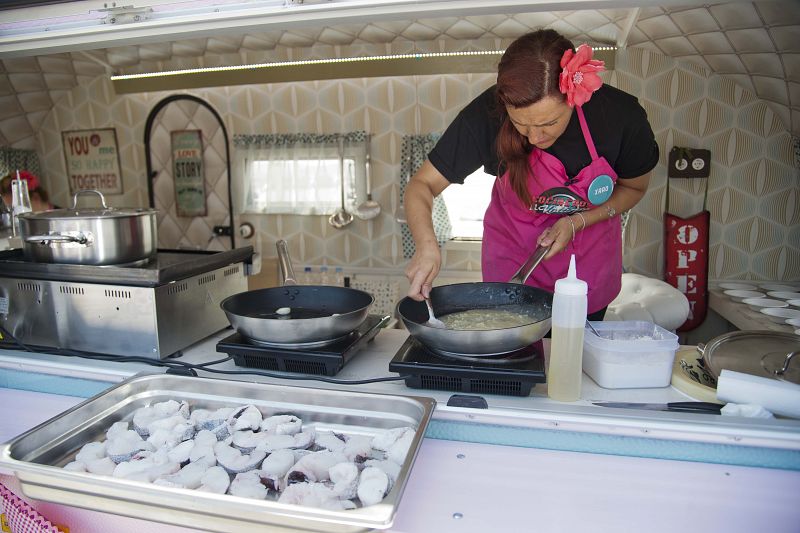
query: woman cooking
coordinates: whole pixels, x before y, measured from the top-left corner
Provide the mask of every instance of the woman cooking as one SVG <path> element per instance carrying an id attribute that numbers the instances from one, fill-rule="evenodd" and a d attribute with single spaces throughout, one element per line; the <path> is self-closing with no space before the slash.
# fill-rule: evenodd
<path id="1" fill-rule="evenodd" d="M 602 83 L 597 73 L 603 70 L 602 62 L 592 59 L 592 49 L 584 44 L 574 51 L 572 43 L 554 30 L 542 30 L 521 36 L 508 47 L 498 66 L 497 84 L 479 96 L 458 114 L 406 188 L 405 209 L 417 250 L 405 271 L 410 283 L 409 296 L 419 301 L 428 296 L 442 261 L 431 218 L 433 199 L 452 183 L 463 183 L 464 179 L 482 165 L 487 172 L 498 175 L 484 219 L 482 269 L 484 281 L 507 282 L 539 244 L 552 247 L 527 283 L 553 292 L 555 280 L 566 276 L 571 252 L 576 255 L 578 275 L 588 283 L 588 319 L 600 320 L 620 289 L 622 266 L 621 228 L 618 214 L 635 206 L 647 190 L 651 170 L 656 166 L 660 154 L 645 112 L 633 96 Z"/>

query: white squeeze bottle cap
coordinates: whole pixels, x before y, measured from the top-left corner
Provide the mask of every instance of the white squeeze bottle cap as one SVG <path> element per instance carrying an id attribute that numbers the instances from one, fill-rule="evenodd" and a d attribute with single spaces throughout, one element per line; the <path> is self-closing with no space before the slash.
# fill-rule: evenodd
<path id="1" fill-rule="evenodd" d="M 558 279 L 555 284 L 555 292 L 557 293 L 569 295 L 586 295 L 588 291 L 588 287 L 586 282 L 577 278 L 576 273 L 575 255 L 572 253 L 570 261 L 567 277 Z"/>

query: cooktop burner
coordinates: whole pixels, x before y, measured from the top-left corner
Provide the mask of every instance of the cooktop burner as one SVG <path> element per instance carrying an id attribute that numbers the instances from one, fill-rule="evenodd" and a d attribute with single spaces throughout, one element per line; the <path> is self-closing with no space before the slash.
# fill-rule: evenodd
<path id="1" fill-rule="evenodd" d="M 255 343 L 244 336 L 236 332 L 217 343 L 217 351 L 232 355 L 235 365 L 265 370 L 329 376 L 336 375 L 347 362 L 351 360 L 356 353 L 375 337 L 385 322 L 384 317 L 376 315 L 368 315 L 365 321 L 355 330 L 347 335 L 328 344 L 320 346 L 284 347 L 277 345 L 268 346 Z"/>
<path id="2" fill-rule="evenodd" d="M 85 265 L 58 263 L 43 263 L 30 261 L 25 258 L 22 249 L 15 249 L 0 251 L 0 277 L 47 280 L 82 283 L 99 283 L 146 287 L 154 287 L 200 274 L 206 273 L 231 264 L 250 261 L 253 254 L 253 246 L 245 246 L 237 249 L 222 251 L 166 250 L 159 249 L 153 258 L 141 264 L 115 265 Z"/>
<path id="3" fill-rule="evenodd" d="M 409 376 L 405 381 L 407 386 L 412 388 L 470 393 L 477 393 L 519 396 L 528 396 L 535 383 L 545 383 L 544 354 L 542 340 L 520 350 L 499 356 L 481 357 L 471 357 L 454 354 L 443 355 L 432 351 L 410 335 L 388 366 L 390 371 Z"/>

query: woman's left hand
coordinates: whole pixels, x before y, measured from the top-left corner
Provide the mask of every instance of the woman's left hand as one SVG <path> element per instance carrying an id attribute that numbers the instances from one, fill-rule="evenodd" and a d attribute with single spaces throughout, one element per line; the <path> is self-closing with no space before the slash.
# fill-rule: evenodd
<path id="1" fill-rule="evenodd" d="M 544 258 L 546 260 L 556 255 L 564 250 L 574 238 L 573 227 L 568 217 L 561 217 L 557 222 L 550 227 L 545 229 L 540 235 L 537 240 L 537 244 L 543 246 L 550 246 L 550 250 Z"/>

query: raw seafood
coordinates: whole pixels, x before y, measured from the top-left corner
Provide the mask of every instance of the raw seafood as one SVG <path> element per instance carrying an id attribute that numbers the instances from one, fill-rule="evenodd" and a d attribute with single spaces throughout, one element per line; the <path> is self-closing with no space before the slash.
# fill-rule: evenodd
<path id="1" fill-rule="evenodd" d="M 233 474 L 242 473 L 256 468 L 266 456 L 266 453 L 262 451 L 255 451 L 251 454 L 244 454 L 239 450 L 230 446 L 225 442 L 219 442 L 215 445 L 214 450 L 218 464 L 224 468 L 229 473 Z"/>
<path id="2" fill-rule="evenodd" d="M 262 421 L 262 416 L 259 410 L 255 406 L 249 405 L 235 410 L 228 419 L 228 422 L 234 431 L 247 429 L 256 430 L 260 428 Z"/>
<path id="3" fill-rule="evenodd" d="M 292 435 L 301 431 L 302 425 L 302 420 L 298 417 L 291 415 L 277 415 L 265 418 L 261 424 L 261 430 L 265 432 L 281 435 Z"/>
<path id="4" fill-rule="evenodd" d="M 314 422 L 305 426 L 301 417 L 290 414 L 265 414 L 255 405 L 209 409 L 191 409 L 187 402 L 171 400 L 136 409 L 129 420 L 115 422 L 106 432 L 104 441 L 86 443 L 64 467 L 68 470 L 117 477 L 174 488 L 195 490 L 338 510 L 350 509 L 379 503 L 392 488 L 400 472 L 416 433 L 412 427 L 391 428 L 370 434 L 350 434 L 322 427 L 318 433 Z"/>
<path id="5" fill-rule="evenodd" d="M 357 494 L 359 498 L 364 505 L 372 505 L 381 501 L 388 490 L 389 482 L 387 474 L 383 471 L 374 467 L 367 467 L 362 471 L 357 490 Z"/>
<path id="6" fill-rule="evenodd" d="M 228 494 L 252 498 L 263 499 L 268 495 L 268 489 L 262 484 L 260 472 L 256 470 L 251 470 L 246 472 L 236 474 L 234 480 L 232 481 L 228 490 Z"/>
<path id="7" fill-rule="evenodd" d="M 221 494 L 226 493 L 230 484 L 230 479 L 228 473 L 221 467 L 215 466 L 208 469 L 201 479 L 201 485 L 197 490 Z"/>

